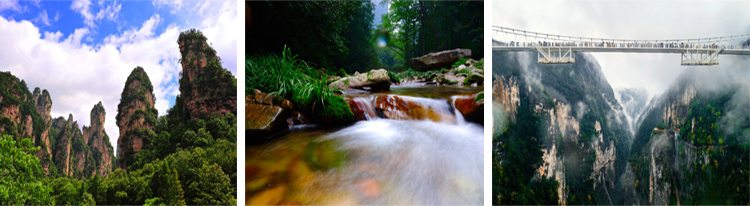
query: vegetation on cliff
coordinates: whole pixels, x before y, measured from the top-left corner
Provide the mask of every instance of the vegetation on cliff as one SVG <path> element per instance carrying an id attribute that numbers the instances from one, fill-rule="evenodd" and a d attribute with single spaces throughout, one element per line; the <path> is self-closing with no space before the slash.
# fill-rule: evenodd
<path id="1" fill-rule="evenodd" d="M 216 55 L 216 51 L 207 43 L 207 39 L 200 30 L 191 29 L 186 31 L 181 32 L 177 42 L 180 46 L 180 50 L 182 57 L 180 61 L 182 65 L 183 70 L 180 74 L 180 93 L 182 100 L 186 102 L 187 106 L 182 108 L 185 110 L 186 118 L 193 119 L 205 119 L 215 113 L 220 113 L 231 112 L 236 114 L 236 79 L 231 72 L 221 66 L 221 58 Z"/>
<path id="2" fill-rule="evenodd" d="M 493 143 L 500 147 L 499 152 L 493 152 L 492 167 L 492 205 L 498 205 L 502 204 L 511 205 L 554 205 L 558 203 L 557 188 L 559 184 L 557 181 L 551 178 L 543 177 L 539 179 L 534 179 L 535 170 L 542 164 L 542 152 L 540 149 L 542 139 L 540 135 L 540 117 L 534 114 L 527 99 L 521 102 L 518 108 L 517 118 L 524 121 L 518 121 L 518 123 L 507 121 L 506 130 L 493 136 Z"/>
<path id="3" fill-rule="evenodd" d="M 135 157 L 139 150 L 147 147 L 151 144 L 151 140 L 158 134 L 153 129 L 157 123 L 158 112 L 154 106 L 156 100 L 153 91 L 153 86 L 148 76 L 141 66 L 137 66 L 128 77 L 121 95 L 121 99 L 118 105 L 118 113 L 116 117 L 117 124 L 120 129 L 120 136 L 118 140 L 118 167 L 122 168 L 126 168 L 131 165 L 136 161 Z M 138 146 L 134 145 L 134 142 L 142 144 Z"/>
<path id="4" fill-rule="evenodd" d="M 659 98 L 659 102 L 649 111 L 645 111 L 645 117 L 638 129 L 629 158 L 635 174 L 635 180 L 642 183 L 633 185 L 638 196 L 649 197 L 651 189 L 648 183 L 654 173 L 660 173 L 667 178 L 671 192 L 665 197 L 668 204 L 704 204 L 723 204 L 736 205 L 750 203 L 750 178 L 746 174 L 750 174 L 750 162 L 747 154 L 750 154 L 750 116 L 748 112 L 750 101 L 747 97 L 747 89 L 741 84 L 726 83 L 730 85 L 711 90 L 704 87 L 717 87 L 713 85 L 696 85 L 695 80 L 709 77 L 695 78 L 695 73 L 687 72 Z M 692 98 L 684 99 L 680 96 L 687 91 L 695 92 Z M 657 155 L 654 148 L 668 151 L 669 155 Z M 658 143 L 665 136 L 670 138 L 668 144 Z M 712 72 L 717 76 L 721 76 L 723 72 Z M 664 114 L 670 109 L 673 113 L 668 115 Z M 675 118 L 683 121 L 672 122 Z M 664 117 L 670 117 L 665 122 Z M 663 131 L 654 131 L 655 128 Z M 674 137 L 671 132 L 678 136 Z"/>

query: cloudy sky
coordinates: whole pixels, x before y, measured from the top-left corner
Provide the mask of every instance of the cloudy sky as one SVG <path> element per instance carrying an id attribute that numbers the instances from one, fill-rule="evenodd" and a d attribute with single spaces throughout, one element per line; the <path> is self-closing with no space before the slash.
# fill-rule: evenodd
<path id="1" fill-rule="evenodd" d="M 176 42 L 180 32 L 192 28 L 201 30 L 223 61 L 223 66 L 237 76 L 237 39 L 239 35 L 236 2 L 231 0 L 189 1 L 93 1 L 87 0 L 65 1 L 15 1 L 1 0 L 0 6 L 0 71 L 9 71 L 19 78 L 25 80 L 31 91 L 36 87 L 49 90 L 53 103 L 51 114 L 53 118 L 72 114 L 79 125 L 90 125 L 90 111 L 100 100 L 107 111 L 105 129 L 115 150 L 119 133 L 115 118 L 120 97 L 127 77 L 137 65 L 144 68 L 153 84 L 157 100 L 155 106 L 162 116 L 174 104 L 175 96 L 179 93 L 180 53 Z"/>
<path id="2" fill-rule="evenodd" d="M 495 25 L 537 32 L 571 36 L 624 39 L 678 39 L 713 37 L 746 34 L 750 34 L 750 1 L 563 1 L 488 1 L 490 10 L 486 13 L 491 25 Z M 607 79 L 613 88 L 630 87 L 643 87 L 652 95 L 660 95 L 687 66 L 680 66 L 680 54 L 596 53 L 592 53 L 600 65 Z M 720 55 L 718 67 L 727 67 L 740 60 L 737 56 Z M 703 66 L 699 69 L 711 69 L 712 67 Z"/>

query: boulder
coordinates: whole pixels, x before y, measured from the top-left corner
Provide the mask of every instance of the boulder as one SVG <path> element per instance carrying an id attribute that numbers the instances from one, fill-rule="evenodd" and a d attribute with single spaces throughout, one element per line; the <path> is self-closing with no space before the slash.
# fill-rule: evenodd
<path id="1" fill-rule="evenodd" d="M 453 97 L 453 107 L 457 109 L 461 113 L 455 115 L 462 115 L 466 121 L 473 122 L 484 125 L 484 100 L 482 97 L 479 101 L 475 101 L 478 95 L 483 95 L 483 92 L 472 95 L 461 95 Z"/>
<path id="2" fill-rule="evenodd" d="M 471 57 L 471 49 L 462 49 L 458 48 L 458 49 L 442 51 L 438 52 L 430 53 L 420 57 L 415 57 L 410 60 L 410 64 L 413 69 L 419 71 L 426 71 L 436 69 L 448 65 L 452 64 L 462 58 Z"/>
<path id="3" fill-rule="evenodd" d="M 284 111 L 281 107 L 277 106 L 258 104 L 246 104 L 246 114 L 245 112 L 246 123 L 245 127 L 246 131 L 246 142 L 251 143 L 268 141 L 267 140 L 272 136 L 288 129 L 287 117 L 288 113 Z"/>
<path id="4" fill-rule="evenodd" d="M 474 83 L 476 83 L 479 85 L 483 83 L 484 79 L 484 77 L 482 73 L 474 72 L 472 72 L 468 74 L 466 78 L 468 79 L 466 81 L 468 82 L 467 85 Z"/>
<path id="5" fill-rule="evenodd" d="M 349 90 L 356 89 L 372 91 L 386 91 L 390 89 L 391 82 L 385 69 L 379 69 L 377 70 L 371 70 L 370 72 L 358 74 L 356 72 L 354 76 L 345 77 L 335 81 L 329 85 L 332 88 L 337 88 L 343 90 Z"/>

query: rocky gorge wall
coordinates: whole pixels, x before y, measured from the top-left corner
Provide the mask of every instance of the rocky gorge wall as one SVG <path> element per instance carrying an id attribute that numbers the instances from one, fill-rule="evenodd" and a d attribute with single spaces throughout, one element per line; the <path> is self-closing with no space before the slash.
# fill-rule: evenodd
<path id="1" fill-rule="evenodd" d="M 517 118 L 519 105 L 526 104 L 540 120 L 537 126 L 542 134 L 540 138 L 541 162 L 534 175 L 535 179 L 546 177 L 551 178 L 559 183 L 557 188 L 558 204 L 582 204 L 587 200 L 601 204 L 609 204 L 612 200 L 617 178 L 624 172 L 631 135 L 622 110 L 614 96 L 613 92 L 597 63 L 593 58 L 585 55 L 580 56 L 575 64 L 549 65 L 536 64 L 525 53 L 495 52 L 493 56 L 493 105 L 502 110 L 509 123 L 522 124 L 529 120 Z M 497 128 L 493 127 L 493 134 L 501 134 L 506 127 L 501 125 Z M 503 148 L 493 148 L 502 154 Z"/>

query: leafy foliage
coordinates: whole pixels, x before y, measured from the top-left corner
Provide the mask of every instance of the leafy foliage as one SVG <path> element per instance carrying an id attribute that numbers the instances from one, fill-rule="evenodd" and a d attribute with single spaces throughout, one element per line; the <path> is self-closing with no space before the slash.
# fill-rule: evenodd
<path id="1" fill-rule="evenodd" d="M 341 68 L 345 69 L 349 73 L 371 69 L 379 65 L 379 60 L 375 52 L 372 38 L 373 4 L 368 1 L 320 1 L 298 2 L 280 2 L 252 1 L 246 3 L 252 11 L 252 18 L 258 20 L 252 22 L 247 28 L 247 48 L 253 48 L 245 53 L 251 56 L 266 56 L 277 52 L 288 46 L 296 49 L 294 54 L 308 62 L 314 62 L 316 68 L 326 68 L 333 72 Z M 296 18 L 278 18 L 282 16 Z"/>
<path id="2" fill-rule="evenodd" d="M 451 68 L 454 69 L 461 65 L 465 64 L 466 62 L 469 58 L 466 58 L 462 57 L 452 65 Z"/>
<path id="3" fill-rule="evenodd" d="M 30 139 L 23 139 L 17 143 L 10 135 L 2 135 L 0 138 L 0 204 L 5 205 L 54 205 L 55 202 L 50 195 L 51 188 L 40 181 L 40 177 L 44 176 L 40 168 L 38 159 L 34 155 L 39 148 L 34 146 Z"/>
<path id="4" fill-rule="evenodd" d="M 246 61 L 246 91 L 251 91 L 254 89 L 258 89 L 262 91 L 277 94 L 291 101 L 295 107 L 312 119 L 322 120 L 328 122 L 333 122 L 342 123 L 351 121 L 354 117 L 347 104 L 342 97 L 336 96 L 333 92 L 338 90 L 329 88 L 325 81 L 321 79 L 314 79 L 303 72 L 312 70 L 304 60 L 296 59 L 297 55 L 292 55 L 289 49 L 285 48 L 281 56 L 274 55 L 249 57 Z"/>
<path id="5" fill-rule="evenodd" d="M 483 27 L 484 23 L 483 18 L 483 10 L 484 4 L 480 1 L 427 1 L 393 0 L 384 2 L 380 4 L 389 4 L 389 13 L 383 14 L 381 24 L 376 27 L 385 31 L 390 31 L 387 47 L 379 50 L 387 50 L 391 52 L 379 52 L 382 62 L 389 63 L 393 66 L 397 63 L 402 63 L 404 68 L 408 68 L 409 59 L 433 52 L 458 48 L 468 48 L 472 50 L 472 57 L 479 59 L 483 57 L 483 42 L 484 36 Z"/>

